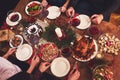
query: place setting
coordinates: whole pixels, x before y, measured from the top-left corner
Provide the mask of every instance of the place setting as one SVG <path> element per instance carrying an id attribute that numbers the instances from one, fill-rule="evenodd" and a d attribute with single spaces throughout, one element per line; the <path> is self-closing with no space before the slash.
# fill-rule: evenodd
<path id="1" fill-rule="evenodd" d="M 53 75 L 57 77 L 63 77 L 67 75 L 69 73 L 70 69 L 70 63 L 66 58 L 62 57 L 57 57 L 59 58 L 54 59 L 51 64 L 50 69 Z"/>
<path id="2" fill-rule="evenodd" d="M 20 12 L 10 10 L 7 14 L 6 20 L 6 24 L 12 29 L 13 27 L 18 25 L 22 19 L 22 16 Z"/>
<path id="3" fill-rule="evenodd" d="M 55 6 L 51 6 L 47 8 L 48 12 L 47 18 L 50 19 L 55 19 L 61 15 L 61 12 L 59 7 Z"/>
<path id="4" fill-rule="evenodd" d="M 31 57 L 33 53 L 33 49 L 32 46 L 26 43 L 24 43 L 24 40 L 22 36 L 20 35 L 15 35 L 11 37 L 9 41 L 9 44 L 11 48 L 16 48 L 16 50 L 15 55 L 18 60 L 22 61 L 26 61 Z"/>
<path id="5" fill-rule="evenodd" d="M 91 20 L 89 16 L 84 14 L 80 14 L 74 17 L 70 17 L 70 20 L 67 22 L 70 24 L 74 27 L 78 29 L 83 30 L 89 28 L 91 25 Z"/>
<path id="6" fill-rule="evenodd" d="M 31 58 L 31 57 L 33 53 L 33 49 L 31 45 L 27 44 L 24 44 L 22 45 L 18 48 L 17 49 L 15 55 L 18 60 L 22 61 L 26 61 Z"/>

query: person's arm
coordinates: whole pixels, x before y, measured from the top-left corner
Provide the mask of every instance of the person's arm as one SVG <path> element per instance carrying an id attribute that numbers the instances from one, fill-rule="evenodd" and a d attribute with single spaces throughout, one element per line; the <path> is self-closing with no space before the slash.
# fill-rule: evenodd
<path id="1" fill-rule="evenodd" d="M 70 0 L 68 7 L 71 7 L 75 8 L 75 7 L 79 2 L 79 0 Z"/>
<path id="2" fill-rule="evenodd" d="M 98 14 L 93 14 L 91 18 L 93 23 L 98 24 L 100 24 L 102 20 L 109 21 L 111 13 L 115 10 L 120 6 L 120 0 L 112 0 L 108 3 L 107 1 L 105 5 L 102 5 L 104 6 L 100 8 L 103 8 L 101 12 Z M 92 3 L 93 3 L 93 2 L 92 1 Z M 95 6 L 95 5 L 94 4 L 94 6 Z"/>
<path id="3" fill-rule="evenodd" d="M 62 7 L 61 6 L 61 11 L 64 12 L 65 12 L 67 8 L 70 1 L 71 0 L 66 0 L 66 1 Z"/>
<path id="4" fill-rule="evenodd" d="M 30 66 L 27 71 L 27 73 L 31 74 L 38 63 L 39 61 L 39 57 L 35 55 L 36 56 L 33 56 Z"/>
<path id="5" fill-rule="evenodd" d="M 73 17 L 75 13 L 75 9 L 74 9 L 79 2 L 79 0 L 70 0 L 67 11 L 66 10 L 66 15 L 69 17 Z"/>
<path id="6" fill-rule="evenodd" d="M 102 21 L 102 20 L 109 21 L 111 13 L 116 9 L 117 9 L 117 8 L 120 4 L 120 0 L 113 0 L 115 1 L 111 1 L 110 3 L 107 4 L 109 5 L 105 4 L 108 6 L 104 7 L 104 8 L 102 12 L 98 14 L 93 14 L 91 17 L 92 22 L 96 24 L 100 24 Z"/>
<path id="7" fill-rule="evenodd" d="M 20 72 L 7 79 L 8 80 L 35 80 L 35 79 L 33 75 L 23 71 Z"/>
<path id="8" fill-rule="evenodd" d="M 80 76 L 80 73 L 77 68 L 74 72 L 73 70 L 69 73 L 68 78 L 67 80 L 78 80 Z"/>
<path id="9" fill-rule="evenodd" d="M 42 72 L 41 72 L 38 70 L 36 70 L 33 76 L 34 76 L 35 80 L 40 80 L 41 76 L 42 76 Z"/>
<path id="10" fill-rule="evenodd" d="M 42 77 L 42 73 L 43 73 L 50 67 L 50 63 L 48 62 L 42 62 L 39 67 L 39 70 L 35 72 L 34 76 L 36 80 L 40 80 L 41 75 Z"/>
<path id="11" fill-rule="evenodd" d="M 4 56 L 3 54 L 3 58 L 9 59 L 8 58 L 9 56 L 13 54 L 16 50 L 16 48 L 10 48 Z"/>
<path id="12" fill-rule="evenodd" d="M 22 71 L 14 75 L 7 80 L 37 80 L 33 78 L 35 77 L 31 74 L 35 67 L 38 63 L 39 61 L 39 57 L 37 56 L 33 56 L 30 66 L 27 71 Z"/>
<path id="13" fill-rule="evenodd" d="M 104 18 L 103 14 L 93 14 L 91 17 L 91 19 L 92 23 L 96 24 L 100 24 Z"/>
<path id="14" fill-rule="evenodd" d="M 48 4 L 47 0 L 42 0 L 42 4 L 45 8 Z"/>
<path id="15" fill-rule="evenodd" d="M 70 1 L 71 0 L 66 0 L 66 1 L 63 6 L 64 6 L 66 9 L 68 5 Z"/>
<path id="16" fill-rule="evenodd" d="M 110 14 L 117 9 L 120 5 L 120 0 L 113 0 L 113 3 L 112 1 L 110 6 L 109 4 L 109 7 L 105 9 L 102 13 L 104 17 L 104 20 L 109 20 L 105 18 L 108 18 L 106 16 L 110 16 L 107 14 Z M 111 17 L 109 17 L 109 18 L 110 18 Z"/>
<path id="17" fill-rule="evenodd" d="M 50 67 L 50 63 L 48 62 L 42 62 L 39 67 L 39 71 L 43 73 L 44 72 Z"/>

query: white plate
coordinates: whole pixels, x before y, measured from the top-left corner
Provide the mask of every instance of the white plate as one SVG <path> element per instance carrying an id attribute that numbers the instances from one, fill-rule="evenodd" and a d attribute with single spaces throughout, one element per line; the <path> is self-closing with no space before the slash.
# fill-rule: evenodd
<path id="1" fill-rule="evenodd" d="M 17 49 L 16 54 L 16 58 L 21 61 L 25 61 L 29 59 L 32 55 L 32 53 L 33 51 L 31 46 L 27 44 L 24 44 L 22 45 Z"/>
<path id="2" fill-rule="evenodd" d="M 37 13 L 32 15 L 30 14 L 29 13 L 27 10 L 29 7 L 28 6 L 34 3 L 40 4 L 41 8 L 43 7 L 42 6 L 40 2 L 38 1 L 32 1 L 28 3 L 25 8 L 25 11 L 27 15 L 34 16 L 40 13 L 41 11 L 43 9 L 40 9 L 40 12 Z"/>
<path id="3" fill-rule="evenodd" d="M 17 25 L 22 18 L 22 15 L 18 12 L 13 12 L 9 14 L 6 19 L 6 23 L 10 26 L 14 26 Z M 15 14 L 18 14 L 19 15 L 19 19 L 17 21 L 13 22 L 8 18 L 8 16 L 10 17 Z"/>
<path id="4" fill-rule="evenodd" d="M 89 16 L 82 14 L 75 17 L 78 18 L 80 20 L 80 24 L 77 26 L 76 27 L 76 28 L 81 29 L 88 29 L 86 28 L 90 27 L 91 23 L 91 18 L 90 20 Z"/>
<path id="5" fill-rule="evenodd" d="M 55 6 L 52 6 L 47 9 L 49 13 L 48 14 L 47 18 L 50 19 L 55 19 L 60 16 L 61 12 L 59 7 Z"/>
<path id="6" fill-rule="evenodd" d="M 66 58 L 62 57 L 57 57 L 59 58 L 54 59 L 52 63 L 51 64 L 51 71 L 54 75 L 58 77 L 62 77 L 68 74 L 68 73 L 70 69 L 70 64 L 68 60 Z"/>
<path id="7" fill-rule="evenodd" d="M 12 37 L 9 42 L 10 47 L 15 48 L 21 46 L 23 43 L 23 37 L 20 35 L 16 35 Z M 15 36 L 20 38 L 21 39 L 21 43 L 17 46 L 16 47 L 11 44 L 13 43 L 11 43 L 13 38 L 15 37 Z"/>

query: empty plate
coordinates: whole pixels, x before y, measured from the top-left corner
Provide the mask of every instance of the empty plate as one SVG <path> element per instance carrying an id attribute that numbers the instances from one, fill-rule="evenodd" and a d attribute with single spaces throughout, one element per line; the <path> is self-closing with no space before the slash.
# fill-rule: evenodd
<path id="1" fill-rule="evenodd" d="M 47 9 L 49 13 L 48 14 L 47 18 L 50 19 L 55 19 L 60 16 L 61 12 L 59 7 L 55 6 L 52 6 Z"/>
<path id="2" fill-rule="evenodd" d="M 32 53 L 33 51 L 31 46 L 27 44 L 24 44 L 22 45 L 17 49 L 16 54 L 17 59 L 21 61 L 25 61 L 29 59 L 32 55 Z"/>
<path id="3" fill-rule="evenodd" d="M 68 74 L 68 73 L 70 69 L 70 64 L 68 60 L 66 58 L 62 57 L 57 57 L 59 58 L 54 59 L 52 63 L 51 64 L 51 71 L 53 74 L 54 75 L 58 77 L 62 77 Z"/>

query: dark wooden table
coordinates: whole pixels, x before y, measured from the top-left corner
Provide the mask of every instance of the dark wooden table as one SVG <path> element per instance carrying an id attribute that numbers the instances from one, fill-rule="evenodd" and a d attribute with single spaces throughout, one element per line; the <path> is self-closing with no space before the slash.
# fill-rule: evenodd
<path id="1" fill-rule="evenodd" d="M 96 25 L 98 28 L 100 32 L 100 34 L 93 37 L 97 40 L 99 36 L 99 35 L 103 34 L 109 32 L 107 33 L 111 33 L 115 34 L 120 40 L 120 27 L 118 27 L 109 22 L 107 22 L 103 21 L 100 25 Z M 114 80 L 118 80 L 120 79 L 120 54 L 118 55 L 116 56 L 114 56 L 110 54 L 105 54 L 104 57 L 104 59 L 110 62 L 112 62 L 112 66 L 114 74 Z M 79 69 L 81 73 L 81 75 L 79 79 L 80 80 L 92 80 L 92 76 L 91 71 L 89 68 L 89 65 L 86 63 L 79 62 L 78 66 L 79 64 Z M 23 20 L 27 20 L 29 16 L 25 13 L 25 6 L 31 1 L 33 0 L 20 0 L 18 4 L 14 10 L 20 12 L 22 15 Z M 87 30 L 80 30 L 76 29 L 76 33 L 77 32 L 81 35 L 87 34 Z M 69 58 L 67 59 L 69 59 L 71 64 L 72 64 L 76 61 L 71 57 Z M 120 53 L 120 50 L 119 52 Z"/>

